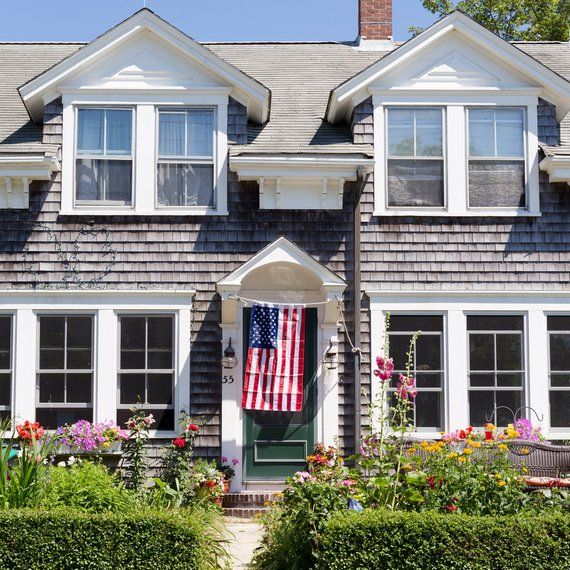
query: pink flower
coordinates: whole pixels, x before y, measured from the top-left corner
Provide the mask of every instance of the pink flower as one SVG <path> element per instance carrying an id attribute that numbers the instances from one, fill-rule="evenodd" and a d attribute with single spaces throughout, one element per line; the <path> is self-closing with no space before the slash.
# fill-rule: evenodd
<path id="1" fill-rule="evenodd" d="M 237 458 L 233 458 L 231 461 L 234 466 L 238 465 L 240 462 Z"/>
<path id="2" fill-rule="evenodd" d="M 376 361 L 377 369 L 373 370 L 374 375 L 378 377 L 383 381 L 389 380 L 391 378 L 394 368 L 393 358 L 386 359 L 380 356 L 377 356 Z"/>
<path id="3" fill-rule="evenodd" d="M 350 487 L 354 485 L 355 483 L 355 481 L 348 479 L 346 480 L 342 480 L 340 484 L 346 487 Z"/>
<path id="4" fill-rule="evenodd" d="M 142 420 L 146 427 L 150 427 L 155 421 L 153 415 L 154 414 L 150 414 L 144 418 Z"/>
<path id="5" fill-rule="evenodd" d="M 226 463 L 228 460 L 228 458 L 224 456 L 221 457 L 221 462 L 224 463 Z"/>
<path id="6" fill-rule="evenodd" d="M 398 394 L 401 399 L 412 399 L 416 397 L 417 391 L 415 382 L 415 378 L 412 376 L 406 377 L 404 374 L 400 373 L 398 382 L 397 391 Z"/>

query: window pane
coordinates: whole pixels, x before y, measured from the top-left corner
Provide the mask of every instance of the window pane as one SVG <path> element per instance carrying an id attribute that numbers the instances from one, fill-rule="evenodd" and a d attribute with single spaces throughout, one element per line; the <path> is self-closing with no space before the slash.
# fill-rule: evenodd
<path id="1" fill-rule="evenodd" d="M 173 317 L 167 316 L 165 317 L 148 317 L 148 346 L 149 350 L 158 349 L 167 349 L 171 352 L 173 341 Z"/>
<path id="2" fill-rule="evenodd" d="M 521 208 L 525 207 L 525 168 L 524 161 L 499 161 L 486 160 L 482 161 L 469 161 L 469 207 L 502 207 Z"/>
<path id="3" fill-rule="evenodd" d="M 67 374 L 67 403 L 92 403 L 92 375 L 90 374 Z"/>
<path id="4" fill-rule="evenodd" d="M 80 420 L 93 421 L 93 412 L 92 408 L 36 408 L 36 420 L 44 427 L 48 429 L 54 429 L 65 424 L 71 424 Z"/>
<path id="5" fill-rule="evenodd" d="M 103 138 L 104 136 L 104 110 L 100 109 L 79 109 L 77 113 L 78 122 L 77 133 L 77 150 L 78 154 L 103 154 L 104 150 Z"/>
<path id="6" fill-rule="evenodd" d="M 471 333 L 469 336 L 469 356 L 470 354 L 469 366 L 470 370 L 494 370 L 495 366 L 495 357 L 494 338 L 492 334 L 475 334 Z"/>
<path id="7" fill-rule="evenodd" d="M 522 405 L 522 398 L 523 394 L 522 391 L 498 391 L 496 394 L 497 414 L 496 425 L 501 426 L 506 426 L 510 423 L 513 423 L 513 413 L 517 411 Z M 500 407 L 506 408 L 508 409 L 499 409 Z"/>
<path id="8" fill-rule="evenodd" d="M 416 372 L 415 375 L 417 387 L 420 389 L 423 388 L 438 388 L 442 386 L 442 373 L 432 373 Z"/>
<path id="9" fill-rule="evenodd" d="M 469 152 L 470 156 L 478 156 L 495 157 L 494 126 L 494 114 L 493 110 L 485 109 L 469 109 Z"/>
<path id="10" fill-rule="evenodd" d="M 496 340 L 497 346 L 497 370 L 522 370 L 522 336 L 519 334 L 497 334 Z"/>
<path id="11" fill-rule="evenodd" d="M 69 316 L 67 319 L 67 344 L 68 348 L 91 348 L 92 344 L 92 316 Z"/>
<path id="12" fill-rule="evenodd" d="M 554 333 L 549 335 L 550 341 L 550 369 L 558 371 L 570 371 L 570 334 Z"/>
<path id="13" fill-rule="evenodd" d="M 118 202 L 122 205 L 132 205 L 132 160 L 108 160 L 76 159 L 76 200 L 81 201 L 109 201 Z"/>
<path id="14" fill-rule="evenodd" d="M 425 392 L 419 391 L 414 401 L 415 411 L 416 427 L 421 428 L 441 428 L 441 392 Z"/>
<path id="15" fill-rule="evenodd" d="M 523 381 L 523 377 L 522 373 L 497 373 L 497 386 L 502 387 L 522 387 Z"/>
<path id="16" fill-rule="evenodd" d="M 471 372 L 469 376 L 470 376 L 470 386 L 477 387 L 493 387 L 495 384 L 495 374 L 493 373 L 488 374 L 484 373 L 475 373 Z"/>
<path id="17" fill-rule="evenodd" d="M 213 143 L 214 113 L 212 109 L 196 109 L 187 111 L 188 154 L 190 156 L 194 156 L 209 157 L 213 156 Z"/>
<path id="18" fill-rule="evenodd" d="M 0 376 L 0 405 L 6 406 L 10 406 L 11 394 L 11 374 L 2 373 Z"/>
<path id="19" fill-rule="evenodd" d="M 213 178 L 213 166 L 205 164 L 184 164 L 158 163 L 157 201 L 160 206 L 169 206 L 173 207 L 186 206 L 203 206 L 210 207 L 214 205 Z"/>
<path id="20" fill-rule="evenodd" d="M 410 207 L 417 206 L 444 207 L 444 191 L 443 160 L 413 160 L 391 159 L 388 162 L 388 205 Z"/>
<path id="21" fill-rule="evenodd" d="M 493 418 L 494 406 L 494 392 L 490 391 L 469 391 L 470 413 L 470 424 L 474 426 L 482 426 Z"/>
<path id="22" fill-rule="evenodd" d="M 496 109 L 497 156 L 502 157 L 524 157 L 523 139 L 523 113 L 522 109 Z"/>
<path id="23" fill-rule="evenodd" d="M 181 112 L 176 113 L 160 112 L 159 115 L 159 155 L 164 156 L 184 156 L 185 154 L 185 113 Z"/>
<path id="24" fill-rule="evenodd" d="M 524 318 L 520 315 L 469 315 L 467 318 L 467 330 L 496 331 L 523 331 L 524 327 Z"/>
<path id="25" fill-rule="evenodd" d="M 411 335 L 393 334 L 389 334 L 390 344 L 389 350 L 390 356 L 393 359 L 396 370 L 404 370 L 407 362 L 407 354 L 409 350 Z"/>
<path id="26" fill-rule="evenodd" d="M 113 110 L 107 108 L 106 153 L 108 155 L 131 155 L 132 125 L 132 110 L 117 109 Z"/>
<path id="27" fill-rule="evenodd" d="M 550 391 L 550 398 L 551 427 L 556 428 L 570 427 L 570 391 Z"/>
<path id="28" fill-rule="evenodd" d="M 120 321 L 121 325 L 121 361 L 120 365 L 121 369 L 145 369 L 145 354 L 146 322 L 144 317 L 121 317 Z"/>
<path id="29" fill-rule="evenodd" d="M 74 370 L 88 370 L 92 368 L 92 353 L 90 349 L 68 349 L 67 354 L 67 369 Z"/>
<path id="30" fill-rule="evenodd" d="M 172 392 L 173 388 L 173 381 L 172 374 L 148 374 L 148 404 L 164 404 L 169 405 L 173 404 Z"/>
<path id="31" fill-rule="evenodd" d="M 563 331 L 570 332 L 570 316 L 560 315 L 556 316 L 547 316 L 547 326 L 549 331 Z"/>
<path id="32" fill-rule="evenodd" d="M 441 363 L 441 336 L 437 335 L 422 335 L 417 339 L 415 355 L 416 365 L 416 370 L 439 370 L 442 368 Z"/>
<path id="33" fill-rule="evenodd" d="M 427 331 L 443 331 L 443 317 L 440 315 L 390 315 L 390 331 L 404 331 L 408 332 Z"/>
<path id="34" fill-rule="evenodd" d="M 50 403 L 52 402 L 61 403 L 65 402 L 65 378 L 64 374 L 51 374 L 45 373 L 39 375 L 39 401 L 42 403 Z"/>
<path id="35" fill-rule="evenodd" d="M 570 388 L 570 374 L 553 373 L 551 376 L 551 386 L 556 387 L 565 387 Z"/>
<path id="36" fill-rule="evenodd" d="M 10 352 L 11 348 L 11 316 L 4 316 L 0 318 L 0 352 Z"/>
<path id="37" fill-rule="evenodd" d="M 40 328 L 40 348 L 58 348 L 63 349 L 65 342 L 65 317 L 58 317 L 42 316 L 39 318 Z"/>
<path id="38" fill-rule="evenodd" d="M 145 374 L 120 374 L 120 404 L 135 404 L 139 402 L 145 403 Z"/>
<path id="39" fill-rule="evenodd" d="M 419 109 L 415 111 L 416 115 L 416 156 L 430 156 L 443 157 L 442 119 L 442 111 L 439 109 Z"/>
<path id="40" fill-rule="evenodd" d="M 414 156 L 414 113 L 412 109 L 388 109 L 388 152 L 390 156 Z"/>

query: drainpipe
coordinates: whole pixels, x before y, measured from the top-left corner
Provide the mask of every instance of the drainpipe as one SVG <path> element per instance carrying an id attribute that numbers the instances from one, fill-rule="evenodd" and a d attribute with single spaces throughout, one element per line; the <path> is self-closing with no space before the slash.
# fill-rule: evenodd
<path id="1" fill-rule="evenodd" d="M 353 238 L 354 246 L 354 344 L 358 349 L 361 345 L 361 240 L 361 198 L 372 171 L 371 167 L 358 167 L 358 178 L 362 179 L 362 183 L 357 185 L 357 192 L 355 198 Z M 361 404 L 361 363 L 362 357 L 360 351 L 355 351 L 354 356 L 354 428 L 354 435 L 355 439 L 354 446 L 355 454 L 359 453 L 361 434 L 362 407 Z"/>

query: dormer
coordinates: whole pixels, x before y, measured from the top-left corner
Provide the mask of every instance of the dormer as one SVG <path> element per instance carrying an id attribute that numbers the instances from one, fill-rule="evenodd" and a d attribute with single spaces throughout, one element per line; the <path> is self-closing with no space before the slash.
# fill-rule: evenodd
<path id="1" fill-rule="evenodd" d="M 157 16 L 151 10 L 143 9 L 20 88 L 20 94 L 33 120 L 40 122 L 45 105 L 60 98 L 63 104 L 62 192 L 61 214 L 70 215 L 223 215 L 227 213 L 227 120 L 230 97 L 245 106 L 249 121 L 260 123 L 268 121 L 270 92 L 267 88 Z"/>

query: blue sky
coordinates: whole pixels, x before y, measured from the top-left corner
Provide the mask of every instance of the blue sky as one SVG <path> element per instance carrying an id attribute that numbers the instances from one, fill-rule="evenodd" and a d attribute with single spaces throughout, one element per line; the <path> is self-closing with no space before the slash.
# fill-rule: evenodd
<path id="1" fill-rule="evenodd" d="M 202 41 L 285 40 L 353 40 L 357 33 L 357 0 L 147 0 L 147 6 L 194 38 Z M 102 33 L 143 6 L 143 0 L 4 0 L 0 25 L 0 41 L 13 41 L 53 40 L 60 41 L 88 41 Z M 408 26 L 428 26 L 436 17 L 424 10 L 420 0 L 394 0 L 394 35 L 397 40 L 408 39 Z"/>

